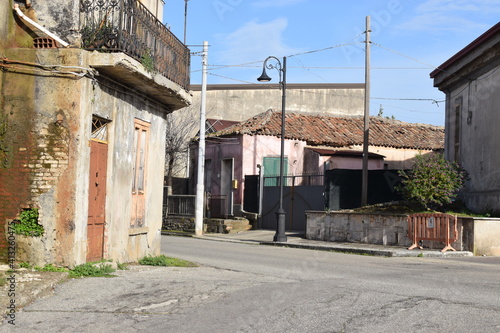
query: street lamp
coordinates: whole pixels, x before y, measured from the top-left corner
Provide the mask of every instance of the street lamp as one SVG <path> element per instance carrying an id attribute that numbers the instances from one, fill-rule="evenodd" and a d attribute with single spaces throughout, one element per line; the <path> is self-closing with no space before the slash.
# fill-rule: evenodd
<path id="1" fill-rule="evenodd" d="M 273 56 L 269 56 L 263 63 L 263 71 L 261 75 L 257 80 L 260 82 L 267 82 L 271 81 L 271 77 L 267 76 L 266 69 L 278 69 L 280 80 L 280 88 L 282 92 L 282 113 L 281 136 L 280 168 L 280 173 L 279 180 L 280 184 L 279 203 L 279 208 L 276 213 L 277 219 L 277 228 L 274 237 L 275 242 L 287 242 L 287 237 L 285 233 L 285 212 L 283 208 L 283 198 L 284 176 L 284 151 L 285 129 L 285 113 L 286 91 L 286 57 L 283 57 L 283 63 L 281 63 L 279 59 Z M 267 64 L 269 59 L 273 59 L 277 61 L 277 65 Z"/>

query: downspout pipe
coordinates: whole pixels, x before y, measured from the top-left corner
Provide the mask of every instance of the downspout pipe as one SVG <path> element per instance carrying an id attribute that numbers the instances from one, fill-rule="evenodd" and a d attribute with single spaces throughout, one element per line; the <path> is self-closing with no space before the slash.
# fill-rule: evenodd
<path id="1" fill-rule="evenodd" d="M 64 47 L 69 47 L 69 43 L 66 42 L 37 23 L 25 15 L 20 9 L 18 4 L 14 4 L 14 10 L 23 22 L 25 22 L 27 25 L 35 27 L 38 30 L 57 41 L 57 43 L 58 43 Z"/>

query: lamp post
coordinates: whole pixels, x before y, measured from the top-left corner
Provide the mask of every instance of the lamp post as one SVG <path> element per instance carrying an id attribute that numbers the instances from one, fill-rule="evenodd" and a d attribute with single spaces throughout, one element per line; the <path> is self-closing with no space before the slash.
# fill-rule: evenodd
<path id="1" fill-rule="evenodd" d="M 279 200 L 279 208 L 276 213 L 277 219 L 277 226 L 276 233 L 273 240 L 276 242 L 287 242 L 287 237 L 285 233 L 285 212 L 283 208 L 283 198 L 284 176 L 284 158 L 285 124 L 285 113 L 286 91 L 286 57 L 283 57 L 283 63 L 281 63 L 279 59 L 273 56 L 269 56 L 263 63 L 263 71 L 261 75 L 257 80 L 260 82 L 267 82 L 271 81 L 271 77 L 267 76 L 266 69 L 278 69 L 280 80 L 280 88 L 282 92 L 282 107 L 281 140 L 280 163 L 280 170 L 279 181 L 280 185 Z M 277 61 L 277 65 L 272 64 L 268 64 L 268 60 L 273 59 Z"/>

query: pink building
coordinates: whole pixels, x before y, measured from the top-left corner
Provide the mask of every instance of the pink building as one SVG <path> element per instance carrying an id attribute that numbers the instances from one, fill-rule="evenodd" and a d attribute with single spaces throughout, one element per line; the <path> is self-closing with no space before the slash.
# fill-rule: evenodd
<path id="1" fill-rule="evenodd" d="M 265 176 L 279 176 L 281 120 L 281 112 L 269 110 L 242 122 L 208 135 L 206 141 L 205 164 L 205 190 L 213 196 L 224 196 L 228 214 L 238 216 L 243 209 L 244 181 L 246 175 L 257 175 L 260 171 Z M 362 170 L 363 130 L 364 122 L 363 117 L 338 117 L 287 113 L 285 129 L 284 175 L 300 175 L 323 174 L 325 170 L 340 169 Z M 406 123 L 373 116 L 370 121 L 369 154 L 369 170 L 390 169 L 405 169 L 410 167 L 413 158 L 416 154 L 443 150 L 444 127 Z M 194 149 L 192 163 L 197 162 L 196 153 L 197 149 Z"/>

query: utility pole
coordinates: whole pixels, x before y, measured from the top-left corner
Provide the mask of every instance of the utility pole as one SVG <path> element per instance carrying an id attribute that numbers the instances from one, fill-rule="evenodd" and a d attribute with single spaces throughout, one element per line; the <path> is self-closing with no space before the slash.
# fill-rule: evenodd
<path id="1" fill-rule="evenodd" d="M 197 177 L 196 196 L 195 223 L 195 236 L 201 236 L 203 232 L 204 206 L 204 179 L 205 157 L 205 128 L 206 100 L 207 76 L 208 41 L 204 41 L 203 45 L 202 60 L 202 85 L 201 96 L 200 119 L 199 150 L 198 148 L 198 162 Z"/>
<path id="2" fill-rule="evenodd" d="M 364 115 L 364 127 L 363 150 L 362 183 L 362 187 L 361 206 L 367 206 L 368 179 L 368 164 L 369 158 L 368 154 L 369 136 L 369 126 L 370 104 L 370 45 L 371 41 L 370 40 L 370 16 L 366 16 L 365 55 L 365 92 Z"/>
<path id="3" fill-rule="evenodd" d="M 183 43 L 186 44 L 187 26 L 187 21 L 188 5 L 188 1 L 190 0 L 185 0 L 184 20 L 184 36 Z"/>

